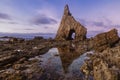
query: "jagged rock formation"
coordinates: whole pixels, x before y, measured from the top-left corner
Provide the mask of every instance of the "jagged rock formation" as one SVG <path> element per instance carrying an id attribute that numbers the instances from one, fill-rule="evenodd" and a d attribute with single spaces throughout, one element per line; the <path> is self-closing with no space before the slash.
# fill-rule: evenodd
<path id="1" fill-rule="evenodd" d="M 82 71 L 88 76 L 88 75 L 92 75 L 94 76 L 94 80 L 120 80 L 120 46 L 112 48 L 108 48 L 102 52 L 98 52 L 93 54 L 90 56 L 89 57 L 88 61 L 87 59 L 86 61 L 82 67 L 81 68 Z"/>
<path id="2" fill-rule="evenodd" d="M 94 43 L 94 49 L 97 51 L 102 51 L 108 47 L 110 47 L 114 46 L 114 45 L 118 40 L 119 42 L 119 38 L 118 33 L 116 29 L 113 29 L 109 31 L 104 33 L 101 33 L 95 36 L 93 40 L 95 41 L 93 41 Z"/>
<path id="3" fill-rule="evenodd" d="M 58 40 L 72 40 L 73 38 L 72 39 L 72 34 L 75 33 L 75 40 L 82 40 L 86 39 L 86 37 L 87 29 L 74 19 L 74 18 L 70 12 L 69 9 L 68 5 L 66 5 L 64 10 L 64 14 L 62 18 L 61 23 L 59 28 L 55 39 Z"/>

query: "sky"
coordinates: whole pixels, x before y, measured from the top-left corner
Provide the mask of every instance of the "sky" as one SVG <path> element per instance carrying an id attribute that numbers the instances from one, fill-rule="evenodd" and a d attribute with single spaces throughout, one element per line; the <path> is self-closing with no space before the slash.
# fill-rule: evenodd
<path id="1" fill-rule="evenodd" d="M 0 0 L 0 32 L 7 33 L 56 33 L 58 29 L 63 13 L 64 7 L 67 3 L 69 5 L 70 11 L 77 21 L 78 21 L 87 28 L 88 33 L 87 34 L 92 36 L 95 35 L 99 33 L 108 31 L 114 28 L 118 29 L 119 33 L 120 31 L 120 0 Z"/>

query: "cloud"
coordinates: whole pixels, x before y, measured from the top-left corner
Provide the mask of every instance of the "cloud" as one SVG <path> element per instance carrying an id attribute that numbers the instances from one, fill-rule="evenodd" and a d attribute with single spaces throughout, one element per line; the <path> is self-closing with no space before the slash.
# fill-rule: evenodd
<path id="1" fill-rule="evenodd" d="M 11 20 L 11 16 L 5 13 L 0 13 L 0 19 L 2 19 Z"/>
<path id="2" fill-rule="evenodd" d="M 99 26 L 104 27 L 105 27 L 107 26 L 103 23 L 105 22 L 92 22 L 92 24 L 99 27 Z"/>
<path id="3" fill-rule="evenodd" d="M 10 20 L 12 21 L 3 20 L 0 20 L 0 23 L 7 24 L 20 24 L 18 22 L 14 21 Z"/>
<path id="4" fill-rule="evenodd" d="M 34 17 L 31 22 L 32 24 L 39 25 L 44 24 L 42 25 L 49 24 L 56 24 L 57 22 L 58 21 L 46 15 L 39 15 L 35 17 Z"/>
<path id="5" fill-rule="evenodd" d="M 114 25 L 118 28 L 120 28 L 120 25 Z"/>
<path id="6" fill-rule="evenodd" d="M 89 26 L 93 27 L 100 28 L 100 27 L 105 29 L 106 28 L 110 28 L 114 26 L 115 28 L 115 26 L 118 27 L 119 25 L 120 24 L 114 25 L 111 20 L 106 19 L 97 21 L 98 20 L 94 21 L 88 21 L 84 19 L 79 19 L 79 22 L 85 26 L 87 27 L 87 26 L 91 27 Z"/>
<path id="7" fill-rule="evenodd" d="M 18 24 L 20 23 L 16 22 L 10 21 L 12 22 L 8 22 L 8 24 Z"/>
<path id="8" fill-rule="evenodd" d="M 35 29 L 25 28 L 27 29 L 23 29 L 26 30 L 33 30 Z"/>
<path id="9" fill-rule="evenodd" d="M 105 25 L 105 23 L 101 21 L 88 21 L 84 19 L 79 19 L 79 22 L 85 26 L 89 26 L 87 25 L 91 26 L 102 27 L 107 27 L 107 25 Z"/>
<path id="10" fill-rule="evenodd" d="M 114 28 L 115 28 L 119 31 L 118 32 L 120 32 L 120 24 L 114 24 L 112 21 L 112 20 L 105 18 L 103 20 L 89 21 L 85 19 L 79 19 L 79 22 L 86 27 L 88 32 L 87 35 L 88 37 L 97 35 L 97 34 L 108 31 Z M 119 33 L 119 34 L 120 34 L 120 33 Z"/>

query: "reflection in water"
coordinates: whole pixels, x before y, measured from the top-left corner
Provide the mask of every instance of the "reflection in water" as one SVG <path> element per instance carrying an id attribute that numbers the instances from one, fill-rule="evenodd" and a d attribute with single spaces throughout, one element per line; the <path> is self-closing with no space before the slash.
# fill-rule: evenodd
<path id="1" fill-rule="evenodd" d="M 83 54 L 85 50 L 79 50 L 82 48 L 77 48 L 79 47 L 74 45 L 74 44 L 69 45 L 71 46 L 58 47 L 58 50 L 62 64 L 63 68 L 66 74 L 68 72 L 68 68 L 72 63 L 75 59 L 79 58 L 81 54 L 82 55 Z"/>
<path id="2" fill-rule="evenodd" d="M 40 66 L 42 66 L 46 71 L 45 76 L 49 76 L 52 79 L 59 79 L 57 78 L 61 79 L 61 77 L 65 79 L 66 80 L 70 79 L 71 80 L 78 79 L 82 80 L 83 78 L 83 76 L 81 72 L 80 71 L 80 66 L 84 63 L 84 59 L 87 58 L 86 55 L 87 54 L 82 54 L 86 52 L 86 48 L 82 46 L 79 46 L 72 44 L 69 46 L 67 46 L 55 48 L 50 49 L 46 54 L 42 55 L 42 58 L 41 58 L 43 62 L 42 62 Z M 58 55 L 60 56 L 56 56 L 56 54 Z"/>
<path id="3" fill-rule="evenodd" d="M 0 38 L 0 41 L 9 41 L 9 38 Z"/>

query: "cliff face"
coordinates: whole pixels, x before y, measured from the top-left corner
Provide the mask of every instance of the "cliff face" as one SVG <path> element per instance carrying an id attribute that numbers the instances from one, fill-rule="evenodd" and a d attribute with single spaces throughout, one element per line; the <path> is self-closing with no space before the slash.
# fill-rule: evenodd
<path id="1" fill-rule="evenodd" d="M 57 32 L 56 38 L 54 39 L 59 40 L 72 40 L 73 38 L 72 37 L 73 33 L 75 33 L 75 38 L 73 39 L 77 40 L 82 40 L 86 39 L 86 37 L 87 29 L 74 19 L 74 18 L 70 12 L 69 9 L 68 5 L 66 5 L 64 9 L 64 13 L 60 24 L 59 28 Z"/>

